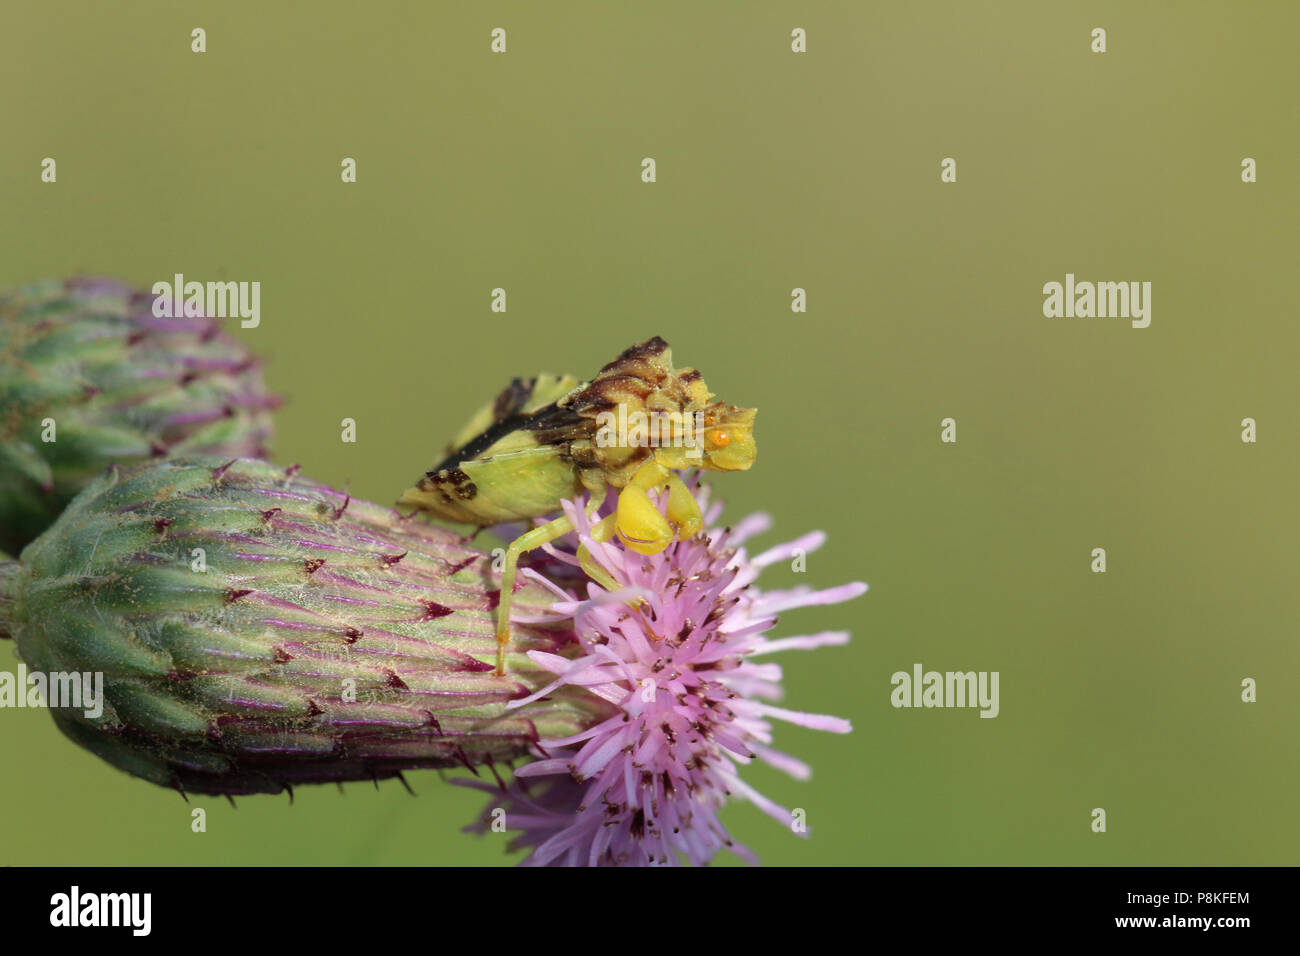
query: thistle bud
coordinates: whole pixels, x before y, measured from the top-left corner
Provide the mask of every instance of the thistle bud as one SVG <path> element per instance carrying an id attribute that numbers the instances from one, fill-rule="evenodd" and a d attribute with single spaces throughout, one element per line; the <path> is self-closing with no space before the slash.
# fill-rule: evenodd
<path id="1" fill-rule="evenodd" d="M 568 737 L 607 716 L 602 699 L 574 688 L 507 711 L 506 703 L 533 694 L 553 679 L 526 652 L 566 653 L 574 635 L 565 624 L 515 626 L 506 677 L 495 677 L 494 587 L 489 557 L 469 548 L 456 536 L 261 461 L 194 458 L 111 469 L 83 490 L 49 529 L 25 550 L 21 564 L 0 567 L 0 633 L 15 638 L 20 657 L 34 674 L 102 675 L 102 700 L 50 700 L 56 722 L 71 738 L 123 770 L 160 784 L 205 793 L 277 792 L 294 784 L 389 777 L 406 769 L 481 764 L 520 758 L 538 739 Z M 516 616 L 544 616 L 550 594 L 532 584 L 515 593 Z"/>
<path id="2" fill-rule="evenodd" d="M 134 463 L 165 455 L 260 456 L 271 430 L 270 409 L 277 403 L 265 388 L 259 365 L 248 351 L 209 317 L 155 317 L 152 296 L 112 279 L 88 278 L 37 283 L 0 296 L 0 499 L 0 548 L 16 553 L 52 522 L 76 492 L 112 463 Z"/>

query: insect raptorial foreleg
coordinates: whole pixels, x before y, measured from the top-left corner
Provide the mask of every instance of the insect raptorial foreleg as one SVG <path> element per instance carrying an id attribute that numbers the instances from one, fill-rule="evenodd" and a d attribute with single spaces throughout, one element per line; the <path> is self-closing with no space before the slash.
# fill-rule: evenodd
<path id="1" fill-rule="evenodd" d="M 666 549 L 673 539 L 674 531 L 683 539 L 693 536 L 703 525 L 699 507 L 690 491 L 675 473 L 654 460 L 649 460 L 641 467 L 620 494 L 616 514 L 616 525 L 619 537 L 632 550 L 644 554 L 657 554 Z M 661 513 L 648 494 L 665 487 L 669 493 L 666 514 Z"/>
<path id="2" fill-rule="evenodd" d="M 589 535 L 596 541 L 605 542 L 617 537 L 631 550 L 644 554 L 660 553 L 668 547 L 675 533 L 684 539 L 693 536 L 704 524 L 698 505 L 690 491 L 672 470 L 652 460 L 639 468 L 631 481 L 620 493 L 616 511 L 592 527 Z M 596 562 L 584 544 L 578 551 L 579 563 L 589 576 L 608 591 L 616 591 L 620 587 Z M 666 514 L 661 513 L 649 494 L 662 488 L 669 490 Z M 639 597 L 628 602 L 633 609 L 644 613 L 645 602 Z M 647 621 L 647 633 L 656 636 Z"/>
<path id="3" fill-rule="evenodd" d="M 496 676 L 505 676 L 505 658 L 509 642 L 510 609 L 518 561 L 523 553 L 538 548 L 575 530 L 573 523 L 569 516 L 562 516 L 552 521 L 532 529 L 510 543 L 505 552 L 498 610 L 496 634 L 498 646 Z M 605 490 L 601 489 L 598 496 L 593 493 L 586 510 L 589 517 L 598 511 L 605 497 Z"/>

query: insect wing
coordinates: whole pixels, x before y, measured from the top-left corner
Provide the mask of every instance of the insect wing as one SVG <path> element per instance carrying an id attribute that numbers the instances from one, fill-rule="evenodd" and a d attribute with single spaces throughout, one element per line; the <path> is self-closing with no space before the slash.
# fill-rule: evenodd
<path id="1" fill-rule="evenodd" d="M 462 470 L 474 484 L 475 494 L 471 504 L 481 524 L 494 524 L 543 516 L 559 510 L 561 501 L 572 497 L 580 491 L 581 486 L 572 463 L 565 460 L 559 447 L 550 445 L 536 445 L 531 447 L 489 456 L 462 464 Z"/>
<path id="2" fill-rule="evenodd" d="M 525 417 L 555 402 L 580 384 L 573 376 L 542 373 L 531 379 L 516 378 L 491 401 L 478 410 L 455 436 L 446 451 L 445 457 L 450 458 L 487 431 L 507 420 Z"/>

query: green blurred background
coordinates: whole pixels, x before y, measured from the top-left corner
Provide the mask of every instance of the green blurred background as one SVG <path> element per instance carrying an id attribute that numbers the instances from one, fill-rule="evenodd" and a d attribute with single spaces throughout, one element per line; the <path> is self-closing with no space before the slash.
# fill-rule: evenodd
<path id="1" fill-rule="evenodd" d="M 588 375 L 630 343 L 659 333 L 726 399 L 760 408 L 757 468 L 718 480 L 733 517 L 765 508 L 777 522 L 763 546 L 821 527 L 832 535 L 802 576 L 778 567 L 764 584 L 871 582 L 871 593 L 850 605 L 789 613 L 777 635 L 851 627 L 852 646 L 785 657 L 789 706 L 851 717 L 848 738 L 781 725 L 776 743 L 815 765 L 807 784 L 758 766 L 746 776 L 780 803 L 806 809 L 813 838 L 803 842 L 746 805 L 730 808 L 726 822 L 770 864 L 1284 864 L 1297 862 L 1296 421 L 1297 27 L 1294 3 L 521 3 L 9 3 L 0 21 L 5 130 L 0 138 L 0 288 L 75 273 L 261 281 L 262 327 L 236 333 L 270 357 L 269 383 L 290 400 L 279 414 L 276 458 L 369 499 L 393 501 L 477 405 L 512 377 L 542 369 Z M 483 801 L 428 772 L 411 775 L 415 799 L 394 782 L 299 790 L 296 798 L 203 799 L 209 830 L 192 834 L 189 809 L 176 794 L 124 776 L 63 739 L 43 711 L 0 711 L 0 862 L 16 864 L 506 864 L 502 838 L 460 834 Z M 889 675 L 918 661 L 928 669 L 1000 671 L 1001 714 L 891 708 Z M 1082 279 L 1152 281 L 1153 322 L 1043 318 L 1041 286 L 1070 272 Z M 957 419 L 958 444 L 939 443 L 940 419 Z M 508 54 L 489 53 L 491 28 L 507 29 Z M 39 182 L 43 157 L 58 160 L 58 184 Z M 342 157 L 358 160 L 358 183 L 340 183 Z M 1094 546 L 1108 549 L 1108 573 L 1089 572 Z M 939 182 L 942 158 L 958 160 L 958 183 Z M 1240 702 L 1242 678 L 1259 680 L 1258 703 Z M 1258 420 L 1259 444 L 1239 441 L 1245 416 Z M 489 312 L 492 288 L 507 289 L 508 313 Z M 1090 31 L 1108 30 L 1108 53 L 1090 53 Z M 1092 807 L 1107 809 L 1108 833 L 1090 832 Z M 1240 182 L 1244 156 L 1259 161 L 1259 182 Z M 340 442 L 341 418 L 358 421 L 357 444 Z M 808 290 L 807 314 L 790 312 L 792 288 Z M 790 52 L 792 28 L 807 29 L 808 53 Z M 190 53 L 190 29 L 202 26 L 209 51 Z M 645 156 L 657 159 L 658 183 L 640 182 Z"/>

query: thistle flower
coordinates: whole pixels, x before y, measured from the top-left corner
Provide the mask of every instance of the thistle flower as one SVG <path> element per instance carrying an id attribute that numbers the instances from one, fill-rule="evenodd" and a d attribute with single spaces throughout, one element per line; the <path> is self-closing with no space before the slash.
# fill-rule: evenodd
<path id="1" fill-rule="evenodd" d="M 560 693 L 507 710 L 505 705 L 546 683 L 550 674 L 521 652 L 540 649 L 548 660 L 573 641 L 564 623 L 514 628 L 509 677 L 494 677 L 496 591 L 488 557 L 468 548 L 459 538 L 264 462 L 251 460 L 169 459 L 129 469 L 113 468 L 85 489 L 50 528 L 24 551 L 21 564 L 0 564 L 0 636 L 15 637 L 19 655 L 35 673 L 102 674 L 102 701 L 52 708 L 56 722 L 72 739 L 124 770 L 160 784 L 207 793 L 279 792 L 296 784 L 390 777 L 412 768 L 489 764 L 522 756 L 538 738 L 572 735 L 611 712 L 603 702 L 582 693 Z M 536 616 L 551 598 L 539 587 L 526 587 L 514 599 Z"/>
<path id="2" fill-rule="evenodd" d="M 112 463 L 132 463 L 166 455 L 214 454 L 229 457 L 265 455 L 263 446 L 271 431 L 270 410 L 277 402 L 266 390 L 258 361 L 211 318 L 157 318 L 152 313 L 153 297 L 114 279 L 86 278 L 37 283 L 0 296 L 0 493 L 0 548 L 15 553 L 46 528 L 79 490 Z"/>
<path id="3" fill-rule="evenodd" d="M 817 592 L 806 587 L 763 593 L 753 586 L 762 567 L 819 547 L 826 537 L 818 531 L 750 558 L 743 542 L 771 525 L 767 515 L 754 515 L 731 529 L 715 530 L 675 543 L 660 555 L 642 556 L 617 544 L 594 542 L 580 500 L 564 504 L 576 530 L 552 556 L 576 566 L 575 547 L 583 543 L 620 589 L 610 592 L 588 582 L 584 599 L 570 580 L 568 588 L 547 582 L 557 600 L 542 619 L 571 624 L 583 649 L 577 656 L 534 650 L 528 655 L 556 677 L 516 706 L 529 706 L 559 692 L 578 689 L 617 708 L 611 716 L 572 735 L 541 740 L 537 750 L 543 757 L 516 770 L 513 784 L 497 793 L 488 784 L 467 783 L 494 794 L 484 819 L 466 830 L 484 832 L 494 823 L 494 810 L 504 809 L 507 827 L 519 831 L 511 846 L 533 848 L 524 865 L 621 865 L 706 864 L 723 847 L 752 862 L 754 854 L 732 841 L 717 816 L 729 795 L 749 800 L 774 819 L 795 829 L 793 815 L 743 782 L 737 768 L 758 758 L 802 780 L 811 774 L 805 763 L 772 748 L 772 718 L 840 734 L 852 729 L 846 720 L 786 710 L 772 703 L 781 699 L 781 668 L 762 659 L 773 652 L 847 643 L 848 633 L 837 631 L 773 640 L 766 637 L 779 612 L 803 606 L 841 603 L 865 592 L 866 584 L 854 583 Z M 721 507 L 706 509 L 706 527 L 716 524 Z M 638 598 L 643 602 L 637 610 L 627 603 Z"/>

